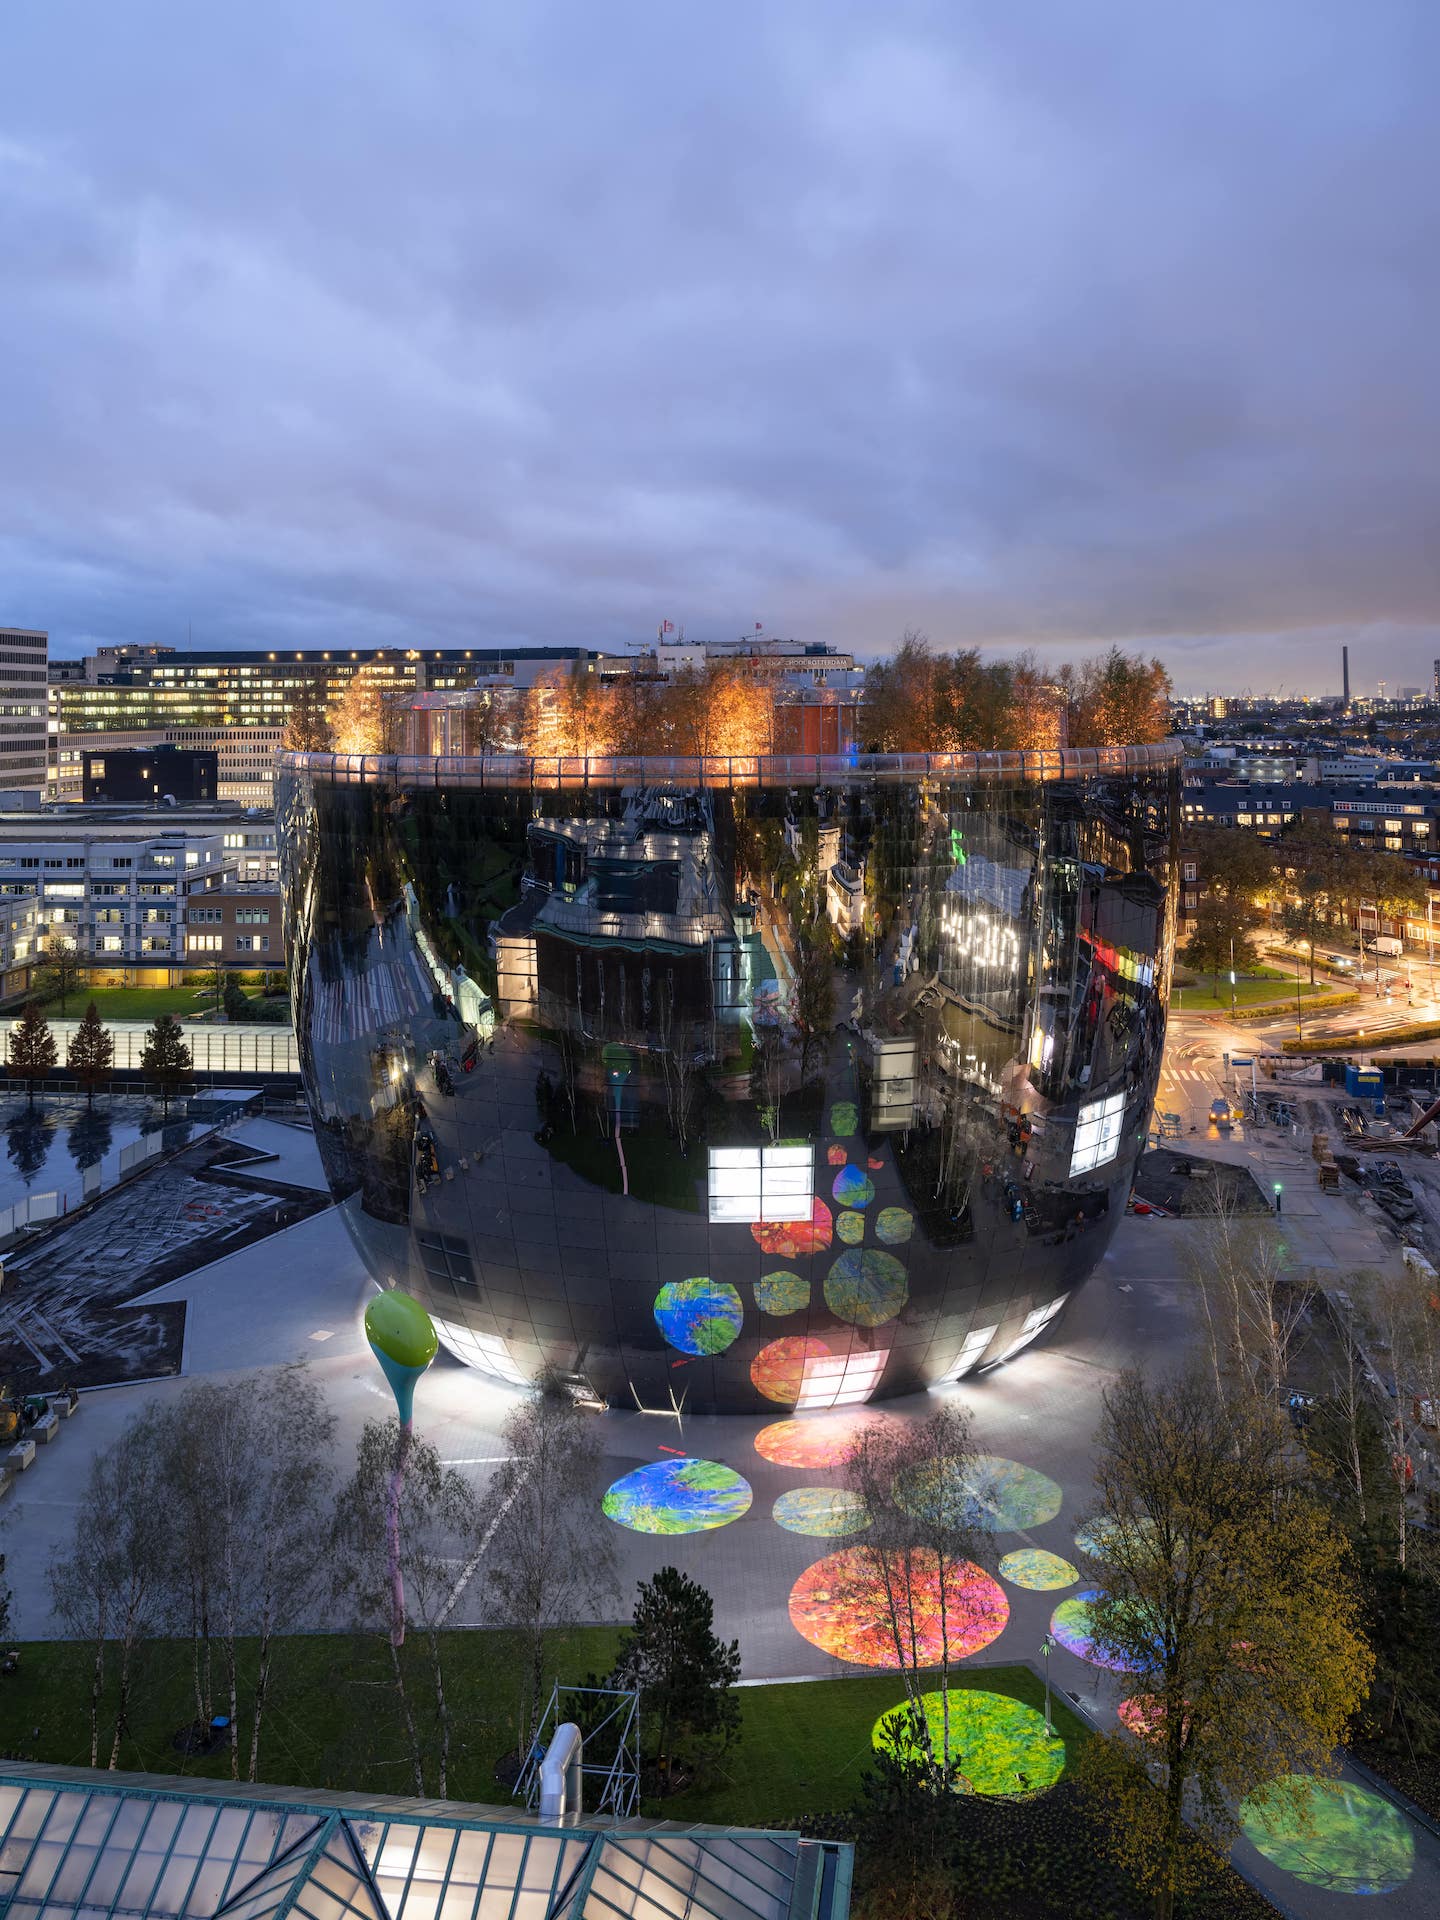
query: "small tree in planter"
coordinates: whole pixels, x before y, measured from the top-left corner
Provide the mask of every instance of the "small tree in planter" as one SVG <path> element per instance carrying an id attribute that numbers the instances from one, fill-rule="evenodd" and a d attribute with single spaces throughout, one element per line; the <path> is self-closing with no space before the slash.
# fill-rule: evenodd
<path id="1" fill-rule="evenodd" d="M 178 1021 L 171 1014 L 162 1014 L 147 1034 L 141 1060 L 141 1068 L 161 1090 L 163 1110 L 168 1112 L 168 1099 L 188 1081 L 192 1072 L 192 1056 Z"/>
<path id="2" fill-rule="evenodd" d="M 70 1039 L 67 1054 L 67 1065 L 87 1091 L 87 1105 L 92 1107 L 96 1086 L 109 1076 L 113 1066 L 114 1044 L 112 1036 L 101 1020 L 96 1003 L 91 1000 L 80 1024 Z"/>
<path id="3" fill-rule="evenodd" d="M 29 1001 L 23 1007 L 18 1024 L 9 1039 L 9 1065 L 11 1073 L 27 1082 L 28 1104 L 34 1106 L 35 1083 L 56 1066 L 58 1058 L 57 1043 L 38 1001 Z"/>

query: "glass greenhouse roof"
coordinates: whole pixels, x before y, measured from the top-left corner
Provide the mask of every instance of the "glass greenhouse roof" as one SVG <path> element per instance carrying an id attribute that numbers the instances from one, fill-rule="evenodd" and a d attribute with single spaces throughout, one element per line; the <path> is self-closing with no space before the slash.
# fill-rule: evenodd
<path id="1" fill-rule="evenodd" d="M 845 1920 L 849 1905 L 850 1849 L 768 1832 L 601 1819 L 565 1827 L 543 1826 L 525 1814 L 452 1804 L 255 1788 L 232 1783 L 9 1765 L 0 1766 L 0 1912 L 17 1920 L 328 1920 L 692 1920 Z"/>

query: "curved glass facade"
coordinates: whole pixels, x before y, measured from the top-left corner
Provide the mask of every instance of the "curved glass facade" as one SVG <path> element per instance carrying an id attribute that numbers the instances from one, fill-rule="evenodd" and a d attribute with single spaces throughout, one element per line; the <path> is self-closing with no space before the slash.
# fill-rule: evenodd
<path id="1" fill-rule="evenodd" d="M 371 1272 L 422 1297 L 452 1353 L 511 1383 L 551 1367 L 581 1396 L 631 1408 L 746 1411 L 850 1405 L 959 1377 L 1011 1354 L 1042 1333 L 1103 1252 L 1127 1198 L 1160 1071 L 1174 922 L 1178 760 L 1169 746 L 1067 753 L 684 762 L 284 758 L 278 792 L 298 1039 L 316 1133 L 330 1183 Z"/>

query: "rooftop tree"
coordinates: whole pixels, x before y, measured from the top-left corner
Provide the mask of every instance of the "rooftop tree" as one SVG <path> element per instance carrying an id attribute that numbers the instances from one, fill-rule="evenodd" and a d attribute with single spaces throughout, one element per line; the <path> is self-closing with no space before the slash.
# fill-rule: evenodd
<path id="1" fill-rule="evenodd" d="M 114 1038 L 102 1022 L 95 1000 L 91 1000 L 79 1025 L 70 1037 L 67 1052 L 67 1065 L 87 1092 L 87 1106 L 92 1106 L 96 1087 L 111 1075 L 114 1053 Z"/>
<path id="2" fill-rule="evenodd" d="M 169 1013 L 160 1015 L 153 1027 L 149 1029 L 141 1058 L 141 1068 L 161 1092 L 163 1109 L 168 1111 L 168 1099 L 190 1080 L 193 1065 L 191 1052 L 178 1021 Z"/>
<path id="3" fill-rule="evenodd" d="M 25 1003 L 16 1026 L 9 1038 L 9 1072 L 27 1083 L 28 1103 L 33 1106 L 36 1081 L 44 1078 L 57 1064 L 58 1052 L 55 1038 L 39 1002 L 32 1000 Z"/>

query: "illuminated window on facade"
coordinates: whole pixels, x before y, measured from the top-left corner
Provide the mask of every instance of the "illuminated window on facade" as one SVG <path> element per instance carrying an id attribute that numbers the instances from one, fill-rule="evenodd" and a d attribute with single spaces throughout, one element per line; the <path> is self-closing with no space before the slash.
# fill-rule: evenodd
<path id="1" fill-rule="evenodd" d="M 1019 1335 L 999 1358 L 996 1364 L 1008 1360 L 1032 1342 L 1061 1309 L 1069 1297 L 1068 1292 L 1044 1306 L 1035 1309 L 1027 1315 Z"/>
<path id="2" fill-rule="evenodd" d="M 886 1351 L 862 1351 L 847 1355 L 808 1359 L 805 1363 L 800 1392 L 795 1404 L 797 1412 L 865 1403 L 872 1397 L 879 1384 L 888 1356 Z"/>
<path id="3" fill-rule="evenodd" d="M 1115 1158 L 1119 1150 L 1123 1126 L 1126 1095 L 1122 1091 L 1105 1099 L 1081 1105 L 1078 1116 L 1070 1172 L 1071 1177 L 1100 1167 Z"/>
<path id="4" fill-rule="evenodd" d="M 450 1322 L 432 1314 L 432 1320 L 440 1341 L 458 1358 L 469 1365 L 514 1385 L 527 1386 L 530 1380 L 525 1371 L 512 1356 L 504 1340 L 496 1336 L 476 1331 L 462 1324 Z"/>
<path id="5" fill-rule="evenodd" d="M 814 1198 L 814 1149 L 809 1144 L 766 1147 L 711 1148 L 709 1155 L 709 1218 L 712 1223 L 786 1223 L 810 1220 Z"/>
<path id="6" fill-rule="evenodd" d="M 967 1336 L 960 1355 L 952 1367 L 940 1376 L 936 1384 L 945 1384 L 957 1381 L 973 1369 L 998 1329 L 997 1323 L 986 1327 L 974 1330 Z"/>

